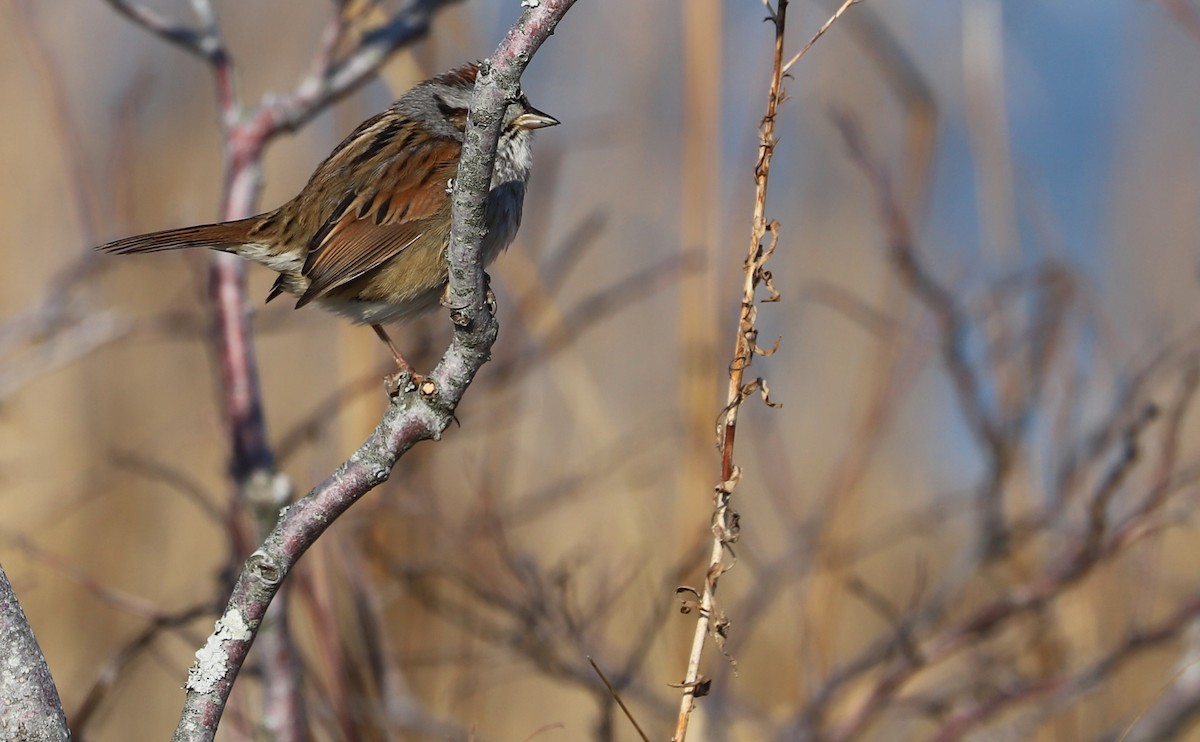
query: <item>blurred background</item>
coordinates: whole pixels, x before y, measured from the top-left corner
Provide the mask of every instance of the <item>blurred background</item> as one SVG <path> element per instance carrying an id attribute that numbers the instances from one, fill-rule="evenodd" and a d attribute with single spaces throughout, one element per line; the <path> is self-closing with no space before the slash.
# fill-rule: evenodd
<path id="1" fill-rule="evenodd" d="M 717 600 L 730 625 L 723 651 L 709 644 L 701 671 L 715 682 L 694 716 L 691 739 L 1186 739 L 1200 703 L 1200 552 L 1196 519 L 1197 247 L 1200 230 L 1200 4 L 1182 0 L 1148 2 L 867 0 L 855 6 L 789 73 L 766 213 L 781 224 L 771 270 L 780 301 L 759 306 L 759 344 L 779 351 L 751 366 L 783 407 L 743 406 L 735 459 L 744 473 L 733 499 L 743 530 Z M 499 302 L 500 340 L 442 442 L 420 444 L 304 557 L 288 599 L 312 739 L 637 739 L 586 660 L 594 658 L 652 739 L 670 738 L 696 616 L 680 613 L 676 586 L 703 587 L 713 489 L 719 480 L 714 426 L 724 402 L 753 203 L 753 168 L 771 67 L 772 27 L 761 2 L 581 0 L 534 60 L 522 83 L 532 102 L 564 123 L 540 134 L 521 235 L 491 271 Z M 77 739 L 162 740 L 177 722 L 186 670 L 224 603 L 233 571 L 252 547 L 241 538 L 200 253 L 118 258 L 89 252 L 114 237 L 216 219 L 224 164 L 210 69 L 92 0 L 0 2 L 0 162 L 7 177 L 0 200 L 0 556 L 45 652 Z M 320 481 L 368 436 L 387 405 L 379 380 L 392 362 L 371 332 L 315 310 L 263 303 L 275 274 L 251 266 L 249 287 L 270 445 L 298 494 Z M 436 14 L 428 37 L 392 56 L 377 78 L 269 148 L 261 208 L 282 204 L 343 136 L 419 80 L 490 53 L 519 10 L 517 1 L 465 0 Z M 334 2 L 214 2 L 248 105 L 304 77 Z M 219 739 L 263 739 L 262 669 L 241 675 Z M 433 366 L 450 334 L 440 313 L 392 333 L 420 369 Z M 800 49 L 837 4 L 792 3 L 786 57 Z M 189 2 L 145 0 L 155 10 L 192 23 Z M 366 3 L 378 15 L 404 6 Z"/>

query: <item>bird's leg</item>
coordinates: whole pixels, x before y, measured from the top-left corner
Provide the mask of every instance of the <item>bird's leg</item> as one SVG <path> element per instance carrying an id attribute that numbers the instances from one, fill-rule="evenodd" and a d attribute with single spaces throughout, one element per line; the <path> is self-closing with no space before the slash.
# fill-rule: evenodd
<path id="1" fill-rule="evenodd" d="M 378 324 L 370 325 L 377 335 L 387 346 L 393 355 L 399 370 L 404 371 L 411 371 L 411 366 L 396 347 L 391 339 L 382 326 Z"/>
<path id="2" fill-rule="evenodd" d="M 384 376 L 385 388 L 392 397 L 396 396 L 407 378 L 411 380 L 413 384 L 420 384 L 420 378 L 413 370 L 411 366 L 396 347 L 382 326 L 378 324 L 371 324 L 372 328 L 380 339 L 385 343 L 391 352 L 397 365 L 397 372 Z"/>

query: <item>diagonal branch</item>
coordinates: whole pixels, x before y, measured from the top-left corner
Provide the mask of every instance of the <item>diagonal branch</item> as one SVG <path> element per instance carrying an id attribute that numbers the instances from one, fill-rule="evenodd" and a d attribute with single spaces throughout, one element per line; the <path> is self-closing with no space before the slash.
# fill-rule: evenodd
<path id="1" fill-rule="evenodd" d="M 499 327 L 484 300 L 484 279 L 480 257 L 484 208 L 503 111 L 518 89 L 519 77 L 533 54 L 576 0 L 544 0 L 525 10 L 490 60 L 481 65 L 453 197 L 453 225 L 449 250 L 451 315 L 456 327 L 449 347 L 421 387 L 399 394 L 372 435 L 344 464 L 299 501 L 283 510 L 272 532 L 244 564 L 225 611 L 189 674 L 186 702 L 174 740 L 212 740 L 234 682 L 272 600 L 295 563 L 333 521 L 361 497 L 388 478 L 397 459 L 421 440 L 437 439 L 453 419 L 453 413 L 475 374 L 487 360 Z"/>
<path id="2" fill-rule="evenodd" d="M 2 567 L 0 567 L 0 653 L 4 658 L 5 670 L 0 675 L 0 696 L 3 700 L 3 709 L 0 716 L 6 734 L 17 734 L 23 739 L 52 740 L 69 740 L 70 736 L 60 699 L 44 657 L 12 587 Z"/>

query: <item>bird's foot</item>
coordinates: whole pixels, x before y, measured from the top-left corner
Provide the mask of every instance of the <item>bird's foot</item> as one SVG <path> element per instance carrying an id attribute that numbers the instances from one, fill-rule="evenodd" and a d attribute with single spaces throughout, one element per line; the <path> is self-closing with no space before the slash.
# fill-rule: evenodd
<path id="1" fill-rule="evenodd" d="M 402 392 L 411 390 L 421 387 L 425 382 L 423 376 L 414 372 L 411 367 L 406 365 L 395 372 L 387 375 L 383 379 L 385 391 L 392 400 L 398 397 Z"/>
<path id="2" fill-rule="evenodd" d="M 433 381 L 422 375 L 416 373 L 410 368 L 404 368 L 384 377 L 384 387 L 390 399 L 396 399 L 401 393 L 415 391 L 419 392 L 422 398 L 430 401 L 438 395 L 438 387 Z"/>

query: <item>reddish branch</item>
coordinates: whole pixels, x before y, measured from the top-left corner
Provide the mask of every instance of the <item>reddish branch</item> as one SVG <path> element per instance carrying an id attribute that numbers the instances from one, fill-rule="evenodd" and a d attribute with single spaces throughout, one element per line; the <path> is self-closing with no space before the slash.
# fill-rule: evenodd
<path id="1" fill-rule="evenodd" d="M 189 676 L 187 698 L 175 740 L 212 740 L 234 682 L 270 604 L 293 565 L 331 523 L 360 497 L 388 478 L 397 459 L 418 441 L 438 438 L 452 420 L 454 410 L 477 371 L 488 358 L 498 327 L 484 300 L 484 279 L 477 251 L 482 237 L 483 210 L 504 107 L 517 94 L 520 73 L 575 0 L 544 0 L 524 12 L 479 75 L 455 187 L 452 237 L 448 254 L 452 315 L 456 328 L 449 347 L 421 390 L 398 396 L 371 437 L 337 471 L 298 502 L 284 509 L 272 532 L 245 564 L 223 616 Z M 234 130 L 250 137 L 249 145 L 231 134 L 227 154 L 233 174 L 227 179 L 227 198 L 231 201 L 258 192 L 257 158 L 267 134 L 308 116 L 292 113 L 267 119 L 252 117 L 246 128 Z M 249 428 L 234 438 L 241 461 L 254 467 L 270 462 L 261 446 L 261 414 L 251 403 L 236 409 Z M 310 101 L 329 101 L 331 85 L 348 78 L 330 69 L 326 85 L 316 85 L 302 97 Z M 257 386 L 252 366 L 238 366 L 230 380 L 245 384 L 252 400 Z M 223 54 L 214 59 L 219 91 L 223 89 Z M 231 361 L 252 360 L 234 340 Z M 236 274 L 219 274 L 233 290 L 241 285 Z M 238 307 L 238 324 L 243 321 L 244 301 Z"/>

